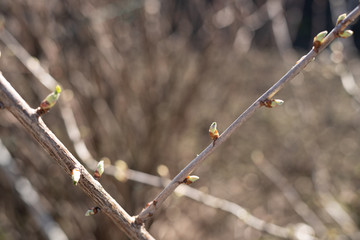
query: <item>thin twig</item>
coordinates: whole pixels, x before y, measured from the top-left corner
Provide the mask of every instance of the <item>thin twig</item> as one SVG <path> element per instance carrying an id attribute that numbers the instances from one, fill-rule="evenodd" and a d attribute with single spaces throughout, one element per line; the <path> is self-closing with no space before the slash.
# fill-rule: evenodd
<path id="1" fill-rule="evenodd" d="M 4 77 L 1 73 L 0 76 L 0 100 L 6 109 L 12 113 L 26 129 L 36 140 L 41 145 L 63 169 L 71 177 L 71 171 L 75 168 L 79 169 L 82 177 L 78 185 L 101 209 L 105 213 L 109 216 L 116 225 L 131 239 L 154 239 L 144 228 L 134 224 L 134 218 L 129 215 L 104 189 L 99 182 L 94 179 L 88 172 L 47 127 L 41 118 L 36 114 L 36 110 L 30 107 L 22 98 Z"/>
<path id="2" fill-rule="evenodd" d="M 154 213 L 162 204 L 174 191 L 177 186 L 193 171 L 216 149 L 227 139 L 231 136 L 231 134 L 253 115 L 256 110 L 261 106 L 261 102 L 265 101 L 266 99 L 270 99 L 285 86 L 285 84 L 294 78 L 325 48 L 338 36 L 338 33 L 342 31 L 360 15 L 360 8 L 358 5 L 354 10 L 329 33 L 323 40 L 320 47 L 316 50 L 312 49 L 289 70 L 283 77 L 261 96 L 246 110 L 224 131 L 216 142 L 215 146 L 210 145 L 205 149 L 182 170 L 170 183 L 147 207 L 142 210 L 136 218 L 136 223 L 141 224 L 147 219 L 151 217 Z"/>

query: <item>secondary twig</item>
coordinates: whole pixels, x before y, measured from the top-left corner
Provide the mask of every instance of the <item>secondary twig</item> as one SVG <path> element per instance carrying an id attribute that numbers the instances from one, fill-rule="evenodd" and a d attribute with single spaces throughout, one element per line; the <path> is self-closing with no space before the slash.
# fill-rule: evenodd
<path id="1" fill-rule="evenodd" d="M 142 210 L 136 218 L 136 223 L 141 224 L 147 219 L 153 215 L 154 213 L 162 204 L 174 191 L 177 186 L 193 171 L 216 149 L 238 128 L 248 119 L 249 119 L 261 105 L 260 103 L 268 99 L 270 99 L 285 86 L 285 84 L 294 78 L 326 47 L 352 22 L 360 15 L 360 9 L 358 5 L 346 18 L 342 21 L 321 41 L 321 45 L 312 49 L 293 66 L 283 77 L 261 96 L 247 109 L 224 131 L 216 142 L 215 146 L 210 145 L 205 149 L 182 170 L 170 183 L 147 207 Z"/>
<path id="2" fill-rule="evenodd" d="M 78 185 L 84 192 L 88 194 L 91 199 L 101 208 L 102 212 L 106 213 L 118 227 L 132 239 L 154 239 L 144 228 L 133 224 L 134 218 L 129 215 L 104 189 L 99 182 L 94 179 L 88 172 L 47 127 L 40 117 L 36 114 L 36 110 L 30 107 L 15 90 L 1 73 L 0 76 L 0 101 L 8 111 L 10 111 L 36 140 L 52 157 L 63 169 L 67 174 L 71 176 L 71 173 L 74 168 L 80 169 L 82 177 Z"/>

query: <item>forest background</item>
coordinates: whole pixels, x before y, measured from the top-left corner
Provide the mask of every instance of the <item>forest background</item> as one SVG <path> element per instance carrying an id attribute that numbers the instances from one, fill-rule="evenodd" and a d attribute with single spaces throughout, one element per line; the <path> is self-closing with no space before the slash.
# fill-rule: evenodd
<path id="1" fill-rule="evenodd" d="M 352 10 L 359 1 L 287 0 L 175 1 L 143 0 L 113 1 L 99 0 L 85 1 L 1 0 L 0 5 L 1 21 L 4 27 L 0 35 L 0 70 L 30 106 L 36 107 L 49 92 L 10 48 L 21 46 L 32 56 L 59 82 L 63 89 L 60 101 L 73 111 L 81 137 L 94 160 L 106 159 L 106 163 L 122 168 L 126 164 L 129 169 L 158 176 L 172 178 L 211 142 L 208 133 L 209 125 L 216 120 L 220 133 L 256 99 L 273 84 L 303 55 L 311 48 L 313 37 L 320 31 L 331 30 L 340 14 Z M 285 228 L 314 232 L 316 236 L 337 239 L 359 239 L 360 229 L 360 178 L 359 149 L 360 109 L 359 66 L 360 24 L 350 26 L 355 32 L 353 38 L 337 40 L 276 96 L 286 101 L 283 106 L 272 109 L 261 109 L 194 172 L 201 179 L 191 186 L 208 194 L 236 203 L 258 218 Z M 33 206 L 26 201 L 32 194 L 22 194 L 25 186 L 30 186 L 39 194 L 38 203 L 47 216 L 68 239 L 128 239 L 103 213 L 89 218 L 83 214 L 95 204 L 81 191 L 71 184 L 71 180 L 28 134 L 16 119 L 5 111 L 0 111 L 1 157 L 8 151 L 17 170 L 15 175 L 4 165 L 0 165 L 0 239 L 49 239 L 44 228 L 34 216 Z M 259 231 L 231 214 L 175 193 L 147 225 L 151 234 L 158 239 L 280 239 L 264 231 Z M 129 214 L 135 215 L 162 190 L 161 189 L 117 174 L 103 176 L 100 182 Z M 68 130 L 66 115 L 59 103 L 43 120 L 72 153 L 81 160 L 82 155 Z"/>

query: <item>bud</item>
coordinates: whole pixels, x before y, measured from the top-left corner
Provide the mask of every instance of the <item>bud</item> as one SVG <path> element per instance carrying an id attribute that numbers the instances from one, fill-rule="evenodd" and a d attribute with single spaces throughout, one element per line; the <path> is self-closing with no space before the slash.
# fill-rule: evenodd
<path id="1" fill-rule="evenodd" d="M 340 37 L 343 38 L 347 38 L 353 35 L 353 31 L 351 30 L 345 30 L 344 32 L 340 33 L 339 34 Z"/>
<path id="2" fill-rule="evenodd" d="M 345 13 L 340 15 L 339 15 L 337 19 L 336 25 L 340 23 L 340 22 L 346 18 L 347 14 Z"/>
<path id="3" fill-rule="evenodd" d="M 72 176 L 73 184 L 76 185 L 77 185 L 78 181 L 79 182 L 81 174 L 80 170 L 78 168 L 74 168 L 72 171 Z"/>
<path id="4" fill-rule="evenodd" d="M 314 43 L 316 41 L 322 42 L 322 41 L 325 37 L 327 35 L 328 31 L 323 31 L 319 33 L 318 33 L 314 39 Z"/>
<path id="5" fill-rule="evenodd" d="M 87 210 L 87 213 L 86 211 L 85 216 L 89 216 L 94 215 L 101 211 L 102 210 L 98 207 L 94 207 L 94 208 Z"/>
<path id="6" fill-rule="evenodd" d="M 94 178 L 97 180 L 99 180 L 104 171 L 104 161 L 102 160 L 97 164 L 97 168 L 94 173 Z"/>
<path id="7" fill-rule="evenodd" d="M 279 99 L 267 99 L 260 101 L 260 106 L 264 106 L 268 108 L 271 108 L 282 105 L 284 102 L 283 100 Z"/>
<path id="8" fill-rule="evenodd" d="M 210 125 L 209 132 L 209 134 L 211 138 L 213 141 L 213 146 L 215 145 L 215 141 L 219 138 L 219 134 L 217 130 L 217 124 L 218 123 L 214 122 Z"/>
<path id="9" fill-rule="evenodd" d="M 195 175 L 190 175 L 192 176 L 187 176 L 184 181 L 185 184 L 189 185 L 194 182 L 198 180 L 199 178 L 199 177 Z"/>
<path id="10" fill-rule="evenodd" d="M 314 37 L 313 44 L 313 49 L 317 54 L 318 52 L 323 40 L 327 34 L 329 32 L 325 31 L 323 31 L 319 33 Z"/>
<path id="11" fill-rule="evenodd" d="M 60 97 L 61 87 L 58 85 L 57 84 L 55 91 L 47 96 L 40 104 L 40 108 L 44 111 L 46 112 L 52 108 L 55 104 L 59 98 Z"/>
<path id="12" fill-rule="evenodd" d="M 279 99 L 273 99 L 272 101 L 271 99 L 271 104 L 270 105 L 272 108 L 278 106 L 282 105 L 284 102 L 283 100 Z"/>

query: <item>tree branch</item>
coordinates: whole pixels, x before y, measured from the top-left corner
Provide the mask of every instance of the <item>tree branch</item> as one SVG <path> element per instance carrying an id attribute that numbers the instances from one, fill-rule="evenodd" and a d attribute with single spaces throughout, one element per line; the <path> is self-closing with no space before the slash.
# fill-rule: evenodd
<path id="1" fill-rule="evenodd" d="M 293 79 L 325 48 L 336 38 L 340 32 L 344 31 L 344 29 L 360 15 L 360 9 L 358 5 L 345 19 L 335 26 L 333 30 L 321 41 L 321 45 L 317 48 L 313 48 L 294 65 L 285 75 L 261 96 L 232 123 L 220 136 L 217 140 L 215 145 L 211 144 L 186 166 L 154 200 L 136 216 L 136 223 L 141 224 L 147 219 L 151 217 L 154 213 L 162 204 L 174 191 L 188 175 L 192 172 L 216 149 L 226 140 L 231 136 L 234 131 L 253 115 L 256 110 L 261 107 L 263 101 L 270 99 L 284 87 L 286 83 Z"/>
<path id="2" fill-rule="evenodd" d="M 0 101 L 4 108 L 11 112 L 44 149 L 50 154 L 69 176 L 74 168 L 78 168 L 81 173 L 81 179 L 78 185 L 97 205 L 104 213 L 108 215 L 117 226 L 131 239 L 155 239 L 143 228 L 145 227 L 134 224 L 134 218 L 129 215 L 104 189 L 99 182 L 95 180 L 83 166 L 79 162 L 66 148 L 62 143 L 47 127 L 41 118 L 36 114 L 36 110 L 30 107 L 22 98 L 4 77 L 0 72 Z M 70 180 L 68 184 L 72 184 Z"/>

